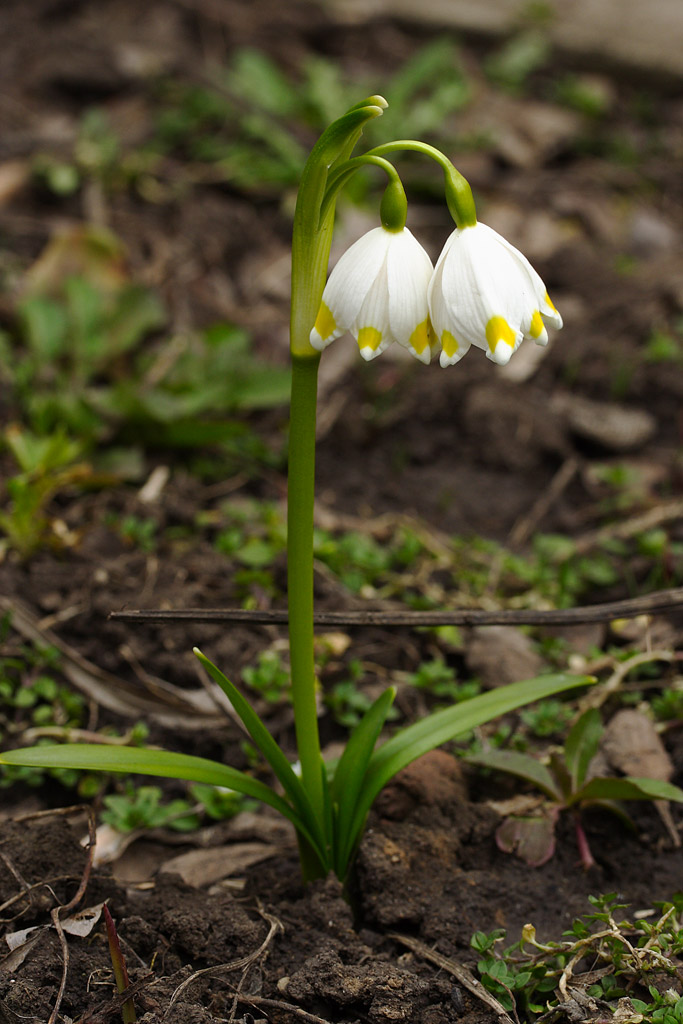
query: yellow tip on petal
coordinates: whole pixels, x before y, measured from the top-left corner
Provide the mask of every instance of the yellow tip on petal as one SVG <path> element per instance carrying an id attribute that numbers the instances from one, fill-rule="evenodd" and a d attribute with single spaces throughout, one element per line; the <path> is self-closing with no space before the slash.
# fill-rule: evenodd
<path id="1" fill-rule="evenodd" d="M 382 332 L 376 328 L 369 326 L 360 329 L 358 333 L 358 344 L 362 355 L 367 359 L 372 358 L 378 351 L 382 338 Z"/>
<path id="2" fill-rule="evenodd" d="M 317 333 L 323 342 L 338 328 L 334 317 L 328 306 L 322 302 L 316 319 L 314 329 Z"/>
<path id="3" fill-rule="evenodd" d="M 409 338 L 409 345 L 418 358 L 423 356 L 423 354 L 430 354 L 431 350 L 430 345 L 430 328 L 429 321 L 427 318 L 416 326 Z"/>
<path id="4" fill-rule="evenodd" d="M 500 316 L 493 316 L 489 320 L 486 326 L 486 338 L 491 353 L 495 353 L 498 345 L 502 342 L 509 346 L 511 350 L 515 347 L 516 335 L 505 319 Z"/>
<path id="5" fill-rule="evenodd" d="M 534 339 L 538 338 L 544 333 L 544 324 L 541 316 L 540 311 L 536 310 L 533 314 L 529 331 L 529 335 Z"/>
<path id="6" fill-rule="evenodd" d="M 558 313 L 558 312 L 554 304 L 550 298 L 548 293 L 546 290 L 545 294 L 544 299 L 547 304 L 552 310 L 553 312 Z"/>
<path id="7" fill-rule="evenodd" d="M 441 337 L 441 343 L 443 351 L 448 358 L 450 359 L 457 354 L 459 347 L 459 343 L 453 334 L 447 330 L 443 330 Z"/>

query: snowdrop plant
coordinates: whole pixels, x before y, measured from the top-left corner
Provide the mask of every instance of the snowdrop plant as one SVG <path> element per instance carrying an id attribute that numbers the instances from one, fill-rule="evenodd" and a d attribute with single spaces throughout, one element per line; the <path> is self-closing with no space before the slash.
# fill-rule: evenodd
<path id="1" fill-rule="evenodd" d="M 546 343 L 545 323 L 562 324 L 538 277 L 522 255 L 488 228 L 478 224 L 470 186 L 443 154 L 420 141 L 404 140 L 382 145 L 360 156 L 351 157 L 366 122 L 381 115 L 387 101 L 375 95 L 351 108 L 325 131 L 312 150 L 302 176 L 294 219 L 292 254 L 291 349 L 292 373 L 288 479 L 288 597 L 291 686 L 298 760 L 297 772 L 257 714 L 230 680 L 199 651 L 194 651 L 207 671 L 226 694 L 252 740 L 269 763 L 279 786 L 272 786 L 216 761 L 163 750 L 75 744 L 14 750 L 0 755 L 0 763 L 93 769 L 179 778 L 227 787 L 264 802 L 291 821 L 297 833 L 303 878 L 308 881 L 332 871 L 346 881 L 372 802 L 386 783 L 400 770 L 425 753 L 487 721 L 520 706 L 591 680 L 557 673 L 509 685 L 439 711 L 404 728 L 377 746 L 395 694 L 391 687 L 378 697 L 353 731 L 333 773 L 329 774 L 321 756 L 314 664 L 313 593 L 313 517 L 317 375 L 322 349 L 347 330 L 355 336 L 365 359 L 374 358 L 395 341 L 424 363 L 440 345 L 442 365 L 456 362 L 472 344 L 485 350 L 494 361 L 504 364 L 525 335 Z M 407 201 L 398 173 L 386 156 L 409 149 L 436 160 L 444 172 L 445 199 L 456 226 L 434 271 L 430 259 L 406 226 Z M 380 209 L 380 224 L 347 250 L 326 282 L 336 198 L 359 167 L 371 165 L 389 178 Z"/>

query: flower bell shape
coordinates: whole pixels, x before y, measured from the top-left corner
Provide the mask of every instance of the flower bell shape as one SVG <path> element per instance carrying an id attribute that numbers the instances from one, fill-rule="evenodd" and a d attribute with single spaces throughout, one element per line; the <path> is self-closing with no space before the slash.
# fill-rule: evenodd
<path id="1" fill-rule="evenodd" d="M 562 319 L 549 297 L 541 278 L 524 256 L 493 229 L 479 222 L 470 226 L 456 229 L 447 240 L 435 268 L 428 294 L 431 322 L 436 339 L 441 345 L 440 363 L 444 367 L 458 362 L 473 344 L 485 350 L 488 357 L 499 365 L 505 365 L 525 338 L 532 338 L 537 344 L 547 345 L 546 323 L 561 329 Z"/>
<path id="2" fill-rule="evenodd" d="M 407 348 L 420 362 L 429 363 L 431 356 L 431 341 L 428 313 L 427 292 L 433 269 L 429 256 L 407 228 L 393 231 L 378 226 L 364 235 L 347 250 L 335 266 L 325 287 L 319 312 L 309 340 L 313 348 L 322 351 L 334 340 L 348 330 L 357 340 L 361 354 L 367 360 L 373 359 L 395 341 Z"/>

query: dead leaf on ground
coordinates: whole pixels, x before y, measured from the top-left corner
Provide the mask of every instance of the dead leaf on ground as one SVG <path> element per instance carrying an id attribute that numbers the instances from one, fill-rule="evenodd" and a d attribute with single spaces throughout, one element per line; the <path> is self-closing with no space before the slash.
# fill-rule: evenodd
<path id="1" fill-rule="evenodd" d="M 613 716 L 602 737 L 600 751 L 612 768 L 634 777 L 670 781 L 674 773 L 674 766 L 654 725 L 648 717 L 635 709 L 622 709 Z M 681 847 L 681 839 L 672 817 L 668 801 L 658 799 L 654 803 L 674 846 Z"/>
<path id="2" fill-rule="evenodd" d="M 557 393 L 551 400 L 551 409 L 557 414 L 565 418 L 570 428 L 581 437 L 597 443 L 610 450 L 623 451 L 640 447 L 653 437 L 657 429 L 657 421 L 653 415 L 642 409 L 629 408 L 610 402 L 598 402 L 579 395 L 567 393 Z"/>
<path id="3" fill-rule="evenodd" d="M 673 764 L 651 720 L 639 711 L 634 709 L 623 709 L 615 714 L 607 726 L 601 742 L 602 749 L 610 765 L 627 775 L 669 782 L 673 775 Z"/>
<path id="4" fill-rule="evenodd" d="M 193 850 L 169 859 L 161 865 L 160 872 L 179 874 L 186 884 L 196 887 L 202 887 L 242 872 L 252 865 L 281 854 L 282 850 L 279 846 L 255 842 L 247 842 L 199 850 Z"/>
<path id="5" fill-rule="evenodd" d="M 535 650 L 530 638 L 514 627 L 508 626 L 493 626 L 491 627 L 474 627 L 469 631 L 466 654 L 468 668 L 480 678 L 484 688 L 489 689 L 537 676 L 543 669 L 544 663 Z"/>

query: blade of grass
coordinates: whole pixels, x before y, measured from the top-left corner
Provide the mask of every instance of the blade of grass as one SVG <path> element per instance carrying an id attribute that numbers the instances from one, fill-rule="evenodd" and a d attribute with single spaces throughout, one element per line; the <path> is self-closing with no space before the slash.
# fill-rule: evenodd
<path id="1" fill-rule="evenodd" d="M 435 713 L 401 731 L 375 751 L 371 759 L 352 827 L 355 832 L 360 828 L 372 803 L 382 788 L 397 772 L 425 753 L 484 723 L 526 704 L 539 700 L 563 690 L 587 685 L 595 681 L 593 677 L 579 677 L 566 674 L 553 674 L 519 682 L 491 691 Z"/>
<path id="2" fill-rule="evenodd" d="M 335 870 L 340 878 L 345 876 L 347 866 L 357 838 L 351 830 L 354 813 L 364 781 L 368 763 L 395 696 L 395 687 L 390 687 L 372 704 L 352 733 L 338 764 L 330 789 L 332 801 L 336 808 L 335 843 L 336 859 Z"/>
<path id="3" fill-rule="evenodd" d="M 252 797 L 270 806 L 292 822 L 297 830 L 302 832 L 314 846 L 307 824 L 291 806 L 268 786 L 242 772 L 208 759 L 167 751 L 133 747 L 114 747 L 97 744 L 54 744 L 19 749 L 0 753 L 0 765 L 16 765 L 47 768 L 64 768 L 125 773 L 133 773 L 180 779 L 225 787 Z"/>
<path id="4" fill-rule="evenodd" d="M 323 831 L 324 824 L 317 820 L 307 794 L 287 758 L 259 717 L 236 687 L 202 652 L 194 647 L 194 653 L 211 676 L 227 696 L 255 744 L 268 762 L 300 817 L 307 823 L 309 830 L 318 840 L 313 844 L 325 864 L 327 844 Z"/>

